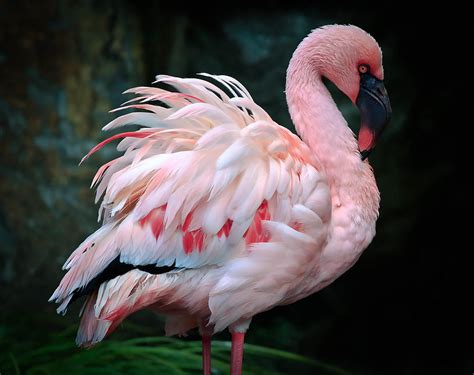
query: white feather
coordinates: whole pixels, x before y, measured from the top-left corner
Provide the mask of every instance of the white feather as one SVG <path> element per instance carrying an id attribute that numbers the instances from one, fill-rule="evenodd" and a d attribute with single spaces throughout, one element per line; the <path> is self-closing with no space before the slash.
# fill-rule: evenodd
<path id="1" fill-rule="evenodd" d="M 142 137 L 126 137 L 117 145 L 123 155 L 97 173 L 92 185 L 97 185 L 97 199 L 103 198 L 99 210 L 105 214 L 103 227 L 90 236 L 74 251 L 65 264 L 67 273 L 51 298 L 59 302 L 61 311 L 65 310 L 74 290 L 85 286 L 98 275 L 118 256 L 121 262 L 138 265 L 152 264 L 188 268 L 196 271 L 196 280 L 202 280 L 201 270 L 227 270 L 228 276 L 222 278 L 214 292 L 208 292 L 213 285 L 207 285 L 207 296 L 212 313 L 227 313 L 226 318 L 218 323 L 218 329 L 240 312 L 219 307 L 219 301 L 229 301 L 225 291 L 239 291 L 249 287 L 244 275 L 264 275 L 272 251 L 285 262 L 290 270 L 293 260 L 287 248 L 304 248 L 314 241 L 327 217 L 328 190 L 306 146 L 296 137 L 272 121 L 269 115 L 254 102 L 246 89 L 232 77 L 204 75 L 226 88 L 201 79 L 184 79 L 161 75 L 156 81 L 172 85 L 179 92 L 172 92 L 159 88 L 139 87 L 126 91 L 140 95 L 121 109 L 133 108 L 146 111 L 122 115 L 105 126 L 105 130 L 136 123 L 153 135 Z M 103 318 L 120 308 L 132 309 L 152 283 L 158 294 L 165 289 L 162 278 L 135 270 L 100 285 L 95 301 L 96 320 L 85 322 L 78 335 L 78 341 L 100 341 L 111 327 Z M 268 205 L 267 219 L 261 222 L 270 235 L 269 242 L 248 245 L 244 236 L 251 226 L 255 229 L 259 221 L 254 222 L 257 211 L 265 200 Z M 185 249 L 183 238 L 190 234 L 202 237 L 203 248 Z M 146 217 L 155 209 L 163 210 L 164 222 L 162 228 L 155 214 Z M 251 312 L 256 303 L 247 301 L 240 307 Z M 272 280 L 263 277 L 258 287 L 263 290 Z M 174 300 L 184 299 L 187 292 L 174 295 Z M 153 104 L 155 100 L 167 104 L 169 108 Z M 189 304 L 192 311 L 200 309 L 197 304 Z M 220 232 L 225 224 L 230 233 Z M 281 293 L 288 287 L 281 281 Z M 290 226 L 295 223 L 301 224 L 298 230 Z M 193 271 L 183 271 L 181 275 L 191 275 Z M 259 260 L 251 262 L 250 253 Z M 86 306 L 85 315 L 91 307 Z"/>
<path id="2" fill-rule="evenodd" d="M 121 116 L 108 123 L 102 130 L 110 130 L 119 127 L 127 125 L 139 125 L 147 127 L 157 127 L 159 123 L 159 118 L 156 114 L 152 113 L 142 112 L 135 112 L 127 114 Z"/>
<path id="3" fill-rule="evenodd" d="M 258 154 L 258 150 L 250 144 L 249 140 L 245 138 L 240 138 L 235 142 L 221 154 L 216 163 L 217 170 L 223 169 L 238 161 L 240 162 L 244 162 L 246 158 L 253 156 Z"/>

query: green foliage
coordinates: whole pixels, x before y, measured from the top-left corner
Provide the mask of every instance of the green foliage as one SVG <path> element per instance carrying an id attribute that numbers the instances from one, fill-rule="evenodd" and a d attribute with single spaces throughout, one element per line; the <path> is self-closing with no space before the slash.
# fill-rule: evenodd
<path id="1" fill-rule="evenodd" d="M 201 374 L 201 341 L 164 337 L 145 337 L 124 339 L 112 337 L 90 349 L 78 349 L 74 343 L 74 334 L 76 327 L 71 327 L 58 334 L 52 335 L 38 346 L 26 350 L 19 347 L 8 347 L 8 342 L 12 343 L 15 337 L 11 337 L 4 328 L 0 333 L 0 344 L 3 348 L 0 354 L 0 374 L 66 374 L 70 375 L 81 374 L 144 374 L 148 373 L 165 374 Z M 287 368 L 290 373 L 295 370 L 299 373 L 314 373 L 332 375 L 343 375 L 348 373 L 341 369 L 294 353 L 255 345 L 246 344 L 244 366 L 246 374 L 281 374 L 277 369 Z M 214 374 L 225 374 L 229 373 L 230 342 L 215 340 L 212 345 L 212 365 Z M 142 331 L 137 327 L 127 325 L 128 330 Z"/>

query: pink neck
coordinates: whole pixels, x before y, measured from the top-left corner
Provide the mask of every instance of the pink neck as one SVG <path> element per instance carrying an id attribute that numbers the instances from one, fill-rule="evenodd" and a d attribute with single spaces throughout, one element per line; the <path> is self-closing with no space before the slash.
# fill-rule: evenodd
<path id="1" fill-rule="evenodd" d="M 371 211 L 378 209 L 379 197 L 373 174 L 369 163 L 361 160 L 356 139 L 323 82 L 316 64 L 307 57 L 304 50 L 298 48 L 290 62 L 287 74 L 286 94 L 290 114 L 298 133 L 314 153 L 320 163 L 328 179 L 329 185 L 336 205 L 352 202 L 359 202 L 363 201 L 370 206 Z"/>

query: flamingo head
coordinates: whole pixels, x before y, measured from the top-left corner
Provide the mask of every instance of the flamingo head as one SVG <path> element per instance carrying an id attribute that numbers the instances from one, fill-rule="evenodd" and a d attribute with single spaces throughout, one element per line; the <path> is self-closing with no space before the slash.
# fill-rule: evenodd
<path id="1" fill-rule="evenodd" d="M 383 70 L 381 49 L 373 37 L 363 30 L 355 26 L 332 25 L 315 30 L 308 38 L 316 41 L 314 50 L 313 61 L 316 65 L 320 74 L 334 83 L 359 109 L 361 117 L 361 122 L 358 137 L 359 149 L 363 159 L 367 158 L 378 138 L 390 120 L 392 112 L 388 95 L 383 82 L 384 75 Z"/>

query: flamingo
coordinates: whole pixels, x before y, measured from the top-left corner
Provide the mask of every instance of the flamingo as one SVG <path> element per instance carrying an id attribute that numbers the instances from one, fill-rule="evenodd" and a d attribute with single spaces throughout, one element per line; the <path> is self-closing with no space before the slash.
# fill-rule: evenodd
<path id="1" fill-rule="evenodd" d="M 329 25 L 314 30 L 299 44 L 292 57 L 287 71 L 286 94 L 290 115 L 300 138 L 275 122 L 254 100 L 242 84 L 230 76 L 202 74 L 203 78 L 180 78 L 158 74 L 156 82 L 174 88 L 138 87 L 125 91 L 138 95 L 114 111 L 133 108 L 140 110 L 117 117 L 102 129 L 109 130 L 132 124 L 142 126 L 137 130 L 117 134 L 96 145 L 81 162 L 110 142 L 121 139 L 117 147 L 123 154 L 100 167 L 92 181 L 92 187 L 97 187 L 96 202 L 102 198 L 98 215 L 103 225 L 82 242 L 64 264 L 66 273 L 50 300 L 59 303 L 58 312 L 65 313 L 69 304 L 82 296 L 86 297 L 76 341 L 79 346 L 91 346 L 105 338 L 129 315 L 140 309 L 150 309 L 166 317 L 165 330 L 167 335 L 183 334 L 197 326 L 202 336 L 203 372 L 211 374 L 211 335 L 228 328 L 232 334 L 231 374 L 240 374 L 242 370 L 244 337 L 253 316 L 279 305 L 290 304 L 324 288 L 352 266 L 374 237 L 380 197 L 368 156 L 391 116 L 391 106 L 384 86 L 381 50 L 374 38 L 358 27 L 349 25 Z M 333 82 L 360 110 L 361 124 L 357 140 L 323 82 L 323 76 Z"/>

